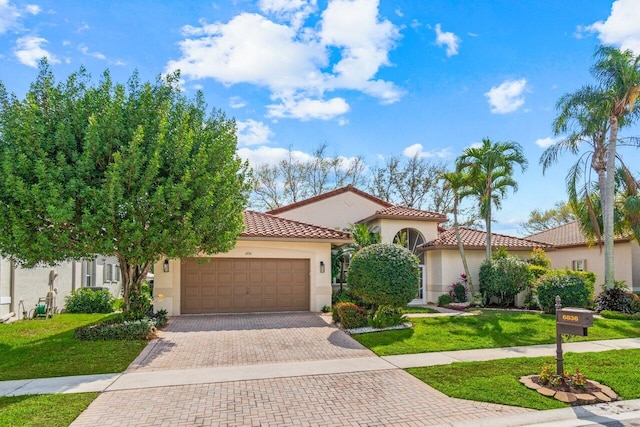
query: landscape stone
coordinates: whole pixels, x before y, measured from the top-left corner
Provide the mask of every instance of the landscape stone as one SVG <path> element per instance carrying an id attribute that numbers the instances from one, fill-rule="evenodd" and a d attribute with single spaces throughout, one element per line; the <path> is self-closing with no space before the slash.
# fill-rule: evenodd
<path id="1" fill-rule="evenodd" d="M 572 393 L 560 391 L 558 391 L 555 395 L 554 397 L 558 400 L 559 400 L 565 403 L 572 403 L 577 401 L 576 396 Z"/>
<path id="2" fill-rule="evenodd" d="M 557 392 L 553 390 L 545 387 L 542 387 L 536 390 L 542 395 L 551 397 L 554 396 L 556 393 Z"/>
<path id="3" fill-rule="evenodd" d="M 541 385 L 537 384 L 530 380 L 522 383 L 528 388 L 534 390 L 536 390 L 542 387 Z"/>
<path id="4" fill-rule="evenodd" d="M 605 402 L 611 402 L 612 400 L 610 397 L 605 394 L 601 392 L 594 392 L 594 396 L 598 399 Z"/>
<path id="5" fill-rule="evenodd" d="M 617 395 L 612 389 L 607 386 L 601 386 L 601 391 L 613 400 L 617 399 L 618 396 Z"/>
<path id="6" fill-rule="evenodd" d="M 596 401 L 596 397 L 594 395 L 585 393 L 581 393 L 583 394 L 576 394 L 575 397 L 579 400 L 584 401 L 590 403 L 592 403 Z"/>

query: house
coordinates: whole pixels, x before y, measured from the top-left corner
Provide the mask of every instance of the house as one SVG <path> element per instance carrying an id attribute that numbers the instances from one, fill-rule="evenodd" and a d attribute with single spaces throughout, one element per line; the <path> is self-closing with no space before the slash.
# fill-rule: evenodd
<path id="1" fill-rule="evenodd" d="M 5 258 L 0 259 L 0 319 L 12 312 L 21 317 L 23 311 L 29 311 L 34 308 L 39 299 L 46 296 L 49 289 L 49 281 L 50 273 L 53 269 L 56 275 L 53 284 L 56 290 L 56 306 L 61 310 L 64 306 L 64 299 L 73 291 L 82 287 L 101 287 L 109 289 L 115 297 L 119 297 L 121 293 L 120 271 L 116 258 L 100 256 L 92 260 L 83 260 L 79 261 L 71 260 L 59 264 L 54 267 L 44 267 L 24 268 L 15 266 L 9 259 Z"/>
<path id="2" fill-rule="evenodd" d="M 597 277 L 596 286 L 601 285 L 604 281 L 604 248 L 597 245 L 590 244 L 581 231 L 578 222 L 576 221 L 528 236 L 526 238 L 546 243 L 553 246 L 555 250 L 547 254 L 551 261 L 553 268 L 565 268 L 595 272 Z M 625 282 L 630 289 L 636 292 L 640 291 L 640 245 L 629 237 L 618 236 L 614 241 L 615 279 Z M 600 291 L 599 287 L 596 292 Z"/>
<path id="3" fill-rule="evenodd" d="M 165 308 L 170 315 L 189 314 L 276 311 L 320 311 L 323 306 L 331 304 L 332 283 L 331 270 L 331 252 L 333 248 L 352 242 L 351 236 L 343 230 L 353 224 L 366 224 L 380 234 L 382 242 L 392 243 L 399 238 L 419 258 L 422 275 L 413 303 L 417 305 L 436 300 L 463 271 L 453 233 L 438 226 L 447 220 L 444 214 L 393 205 L 350 185 L 263 213 L 244 211 L 244 229 L 234 249 L 226 253 L 212 255 L 204 254 L 194 258 L 162 260 L 155 264 L 154 290 L 156 308 Z M 485 232 L 463 228 L 463 240 L 469 248 L 470 267 L 476 270 L 484 256 Z M 494 244 L 527 256 L 534 247 L 551 248 L 544 243 L 494 234 Z"/>

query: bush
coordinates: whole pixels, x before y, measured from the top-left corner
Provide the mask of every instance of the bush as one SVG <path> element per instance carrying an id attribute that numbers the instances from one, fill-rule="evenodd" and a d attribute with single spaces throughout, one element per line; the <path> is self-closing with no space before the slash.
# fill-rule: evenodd
<path id="1" fill-rule="evenodd" d="M 372 308 L 371 304 L 365 303 L 362 299 L 348 289 L 348 288 L 344 288 L 337 291 L 332 294 L 332 305 L 341 302 L 350 302 L 362 307 L 368 308 L 368 309 Z"/>
<path id="2" fill-rule="evenodd" d="M 462 303 L 467 302 L 468 298 L 467 295 L 468 293 L 467 278 L 465 274 L 461 274 L 459 279 L 451 285 L 450 289 L 449 294 L 453 299 L 454 302 Z"/>
<path id="3" fill-rule="evenodd" d="M 97 324 L 75 329 L 74 336 L 76 339 L 88 341 L 111 340 L 145 340 L 153 337 L 156 331 L 155 322 L 150 319 L 146 319 L 123 322 L 121 318 L 116 318 Z"/>
<path id="4" fill-rule="evenodd" d="M 419 287 L 420 276 L 419 261 L 410 251 L 403 247 L 393 244 L 373 244 L 362 249 L 353 257 L 349 267 L 347 279 L 350 290 L 365 301 L 375 306 L 384 305 L 395 307 L 403 307 L 415 298 Z"/>
<path id="5" fill-rule="evenodd" d="M 480 289 L 486 304 L 494 297 L 498 299 L 498 304 L 505 306 L 513 305 L 516 295 L 529 287 L 532 281 L 532 277 L 527 263 L 514 256 L 508 255 L 507 256 L 491 260 L 490 262 L 484 261 L 481 266 L 479 273 Z"/>
<path id="6" fill-rule="evenodd" d="M 337 303 L 333 309 L 333 320 L 342 324 L 343 328 L 350 329 L 368 326 L 369 311 L 364 308 L 349 302 L 344 302 L 342 303 Z"/>
<path id="7" fill-rule="evenodd" d="M 140 320 L 153 314 L 152 306 L 153 300 L 151 289 L 146 283 L 143 283 L 139 292 L 132 289 L 129 296 L 130 309 L 126 314 L 126 320 Z"/>
<path id="8" fill-rule="evenodd" d="M 453 302 L 453 297 L 448 294 L 443 294 L 439 296 L 437 305 L 440 307 L 444 307 L 449 304 Z"/>
<path id="9" fill-rule="evenodd" d="M 528 267 L 531 274 L 534 280 L 536 280 L 549 271 L 549 269 L 538 265 L 530 264 Z"/>
<path id="10" fill-rule="evenodd" d="M 551 267 L 551 261 L 546 255 L 545 251 L 540 248 L 534 248 L 531 253 L 531 257 L 528 261 L 529 265 L 541 267 L 547 269 Z"/>
<path id="11" fill-rule="evenodd" d="M 630 314 L 633 312 L 632 306 L 633 298 L 632 293 L 628 292 L 626 286 L 617 281 L 616 284 L 613 288 L 603 290 L 599 295 L 596 301 L 596 311 L 615 311 Z"/>
<path id="12" fill-rule="evenodd" d="M 560 295 L 562 307 L 570 307 L 589 308 L 592 306 L 594 289 L 592 285 L 584 280 L 581 275 L 569 270 L 551 270 L 540 278 L 536 284 L 536 290 L 539 304 L 546 313 L 555 313 L 555 296 Z"/>
<path id="13" fill-rule="evenodd" d="M 369 319 L 369 326 L 379 329 L 383 328 L 396 326 L 404 324 L 406 318 L 403 314 L 401 309 L 388 306 L 380 306 L 376 311 L 374 315 Z"/>
<path id="14" fill-rule="evenodd" d="M 73 291 L 65 299 L 65 310 L 69 313 L 110 313 L 114 311 L 113 307 L 114 299 L 108 289 L 93 290 L 95 289 L 88 287 Z"/>

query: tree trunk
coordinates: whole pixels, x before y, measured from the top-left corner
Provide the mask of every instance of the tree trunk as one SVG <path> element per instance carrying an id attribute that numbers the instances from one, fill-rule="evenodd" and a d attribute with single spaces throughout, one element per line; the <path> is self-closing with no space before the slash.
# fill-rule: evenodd
<path id="1" fill-rule="evenodd" d="M 489 261 L 491 260 L 491 256 L 492 252 L 491 247 L 492 243 L 491 234 L 491 203 L 489 200 L 489 204 L 487 208 L 486 227 L 487 236 L 486 241 L 486 260 Z"/>
<path id="2" fill-rule="evenodd" d="M 460 254 L 468 284 L 470 294 L 473 299 L 473 286 L 472 281 L 464 251 L 464 247 L 462 243 L 460 234 L 459 230 L 459 226 L 457 214 L 458 210 L 458 201 L 456 197 L 454 200 L 453 212 L 454 218 L 454 230 L 458 246 L 458 249 Z"/>
<path id="3" fill-rule="evenodd" d="M 614 177 L 615 173 L 616 147 L 618 128 L 618 118 L 613 114 L 610 118 L 610 126 L 609 141 L 607 149 L 606 178 L 606 191 L 603 197 L 603 216 L 605 264 L 605 272 L 604 285 L 605 289 L 609 289 L 613 287 L 615 278 L 614 273 L 614 202 L 615 184 Z"/>
<path id="4" fill-rule="evenodd" d="M 146 277 L 146 276 L 150 269 L 152 263 L 148 262 L 142 265 L 131 265 L 128 260 L 118 256 L 120 266 L 124 303 L 124 312 L 126 313 L 130 311 L 131 307 L 131 294 L 141 292 L 141 286 Z"/>

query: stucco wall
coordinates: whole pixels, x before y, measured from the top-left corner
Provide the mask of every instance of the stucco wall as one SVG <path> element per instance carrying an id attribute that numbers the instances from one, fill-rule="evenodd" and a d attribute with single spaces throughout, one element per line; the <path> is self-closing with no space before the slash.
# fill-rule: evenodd
<path id="1" fill-rule="evenodd" d="M 370 225 L 380 227 L 381 238 L 383 243 L 392 243 L 396 234 L 401 230 L 407 228 L 412 228 L 418 230 L 423 235 L 425 242 L 426 242 L 436 239 L 438 235 L 436 222 L 428 221 L 417 221 L 393 219 L 376 219 L 378 220 L 372 221 Z"/>
<path id="2" fill-rule="evenodd" d="M 637 241 L 630 243 L 633 263 L 632 268 L 632 282 L 628 284 L 634 292 L 640 292 L 640 246 Z"/>
<path id="3" fill-rule="evenodd" d="M 277 214 L 280 217 L 332 228 L 337 228 L 341 229 L 346 228 L 351 224 L 363 219 L 383 208 L 383 206 L 368 199 L 352 192 L 344 192 L 328 198 L 319 200 L 311 204 L 305 205 Z"/>
<path id="4" fill-rule="evenodd" d="M 320 311 L 324 305 L 331 305 L 331 244 L 327 242 L 263 241 L 239 240 L 232 251 L 222 254 L 218 254 L 211 256 L 217 258 L 283 258 L 310 259 L 310 311 Z M 157 309 L 166 309 L 169 315 L 180 315 L 180 271 L 181 263 L 179 259 L 171 259 L 168 273 L 163 272 L 163 259 L 154 265 L 154 304 Z M 320 273 L 320 261 L 325 263 L 325 273 Z M 163 295 L 162 299 L 158 298 L 159 293 Z"/>
<path id="5" fill-rule="evenodd" d="M 586 260 L 586 270 L 596 274 L 596 294 L 601 291 L 601 286 L 604 280 L 604 247 L 602 251 L 596 246 L 590 247 L 584 246 L 582 247 L 559 248 L 555 250 L 547 252 L 547 256 L 551 259 L 553 268 L 561 269 L 566 268 L 572 268 L 572 262 L 575 260 Z M 636 288 L 640 287 L 640 266 L 640 254 L 637 248 L 638 243 L 622 242 L 617 242 L 614 249 L 615 271 L 615 279 L 625 281 L 628 286 Z M 634 270 L 639 273 L 634 282 Z"/>

